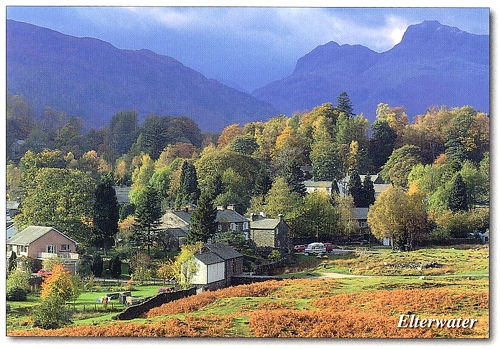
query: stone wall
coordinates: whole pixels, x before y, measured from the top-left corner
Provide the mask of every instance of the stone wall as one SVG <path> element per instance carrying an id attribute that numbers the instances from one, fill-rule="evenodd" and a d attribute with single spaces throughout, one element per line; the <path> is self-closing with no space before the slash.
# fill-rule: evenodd
<path id="1" fill-rule="evenodd" d="M 161 305 L 172 301 L 190 296 L 196 294 L 196 288 L 190 288 L 192 289 L 178 291 L 174 292 L 168 292 L 159 294 L 140 304 L 129 307 L 119 314 L 113 317 L 113 319 L 118 320 L 130 320 L 138 317 L 145 313 L 153 308 L 161 306 Z"/>

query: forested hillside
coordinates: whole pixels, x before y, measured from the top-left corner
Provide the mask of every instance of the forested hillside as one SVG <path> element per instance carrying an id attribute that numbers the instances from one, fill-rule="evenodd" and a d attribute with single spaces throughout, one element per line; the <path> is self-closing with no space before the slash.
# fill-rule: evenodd
<path id="1" fill-rule="evenodd" d="M 370 221 L 373 235 L 381 238 L 385 228 L 384 215 L 375 215 L 382 210 L 418 212 L 418 224 L 402 220 L 395 233 L 409 231 L 421 240 L 445 240 L 451 237 L 466 237 L 468 233 L 484 231 L 488 226 L 489 210 L 483 206 L 489 203 L 489 116 L 467 106 L 431 108 L 411 122 L 403 108 L 378 104 L 376 121 L 371 123 L 361 115 L 355 115 L 349 96 L 342 92 L 335 103 L 327 103 L 291 117 L 279 116 L 266 121 L 227 125 L 220 134 L 202 134 L 195 122 L 188 117 L 174 118 L 152 114 L 140 125 L 135 111 L 123 111 L 114 115 L 106 127 L 84 132 L 79 119 L 49 108 L 41 118 L 36 118 L 29 102 L 20 96 L 9 96 L 7 108 L 8 149 L 7 180 L 7 199 L 21 198 L 24 210 L 15 219 L 21 225 L 55 225 L 82 241 L 82 247 L 92 245 L 94 240 L 87 233 L 96 215 L 94 188 L 111 174 L 113 185 L 131 185 L 130 204 L 121 207 L 120 232 L 122 242 L 129 238 L 136 207 L 142 203 L 146 194 L 162 203 L 161 208 L 196 205 L 201 193 L 211 189 L 213 205 L 232 205 L 242 214 L 264 211 L 272 218 L 282 213 L 290 226 L 294 237 L 314 236 L 319 232 L 332 239 L 353 232 L 349 208 L 372 205 Z M 361 174 L 380 173 L 385 182 L 394 184 L 392 191 L 383 195 L 374 203 L 373 193 L 367 204 L 361 204 L 354 183 L 349 183 L 349 197 L 339 195 L 334 183 L 331 196 L 322 192 L 306 193 L 303 181 L 309 179 L 320 181 L 342 180 L 346 175 L 356 179 Z M 399 206 L 379 208 L 390 202 L 399 202 Z M 303 166 L 310 166 L 311 172 L 302 172 Z M 371 184 L 367 182 L 360 187 L 369 188 Z"/>

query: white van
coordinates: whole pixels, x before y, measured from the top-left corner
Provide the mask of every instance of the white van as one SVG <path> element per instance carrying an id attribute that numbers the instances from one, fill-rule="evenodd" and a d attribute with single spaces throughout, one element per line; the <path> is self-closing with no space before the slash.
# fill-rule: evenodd
<path id="1" fill-rule="evenodd" d="M 313 254 L 321 254 L 326 253 L 326 248 L 324 244 L 319 242 L 315 242 L 308 245 L 304 251 L 305 256 L 306 255 Z"/>

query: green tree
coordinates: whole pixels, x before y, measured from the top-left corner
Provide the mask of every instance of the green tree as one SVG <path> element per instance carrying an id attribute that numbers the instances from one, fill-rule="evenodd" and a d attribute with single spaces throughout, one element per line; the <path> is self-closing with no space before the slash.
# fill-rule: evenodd
<path id="1" fill-rule="evenodd" d="M 267 194 L 270 189 L 272 185 L 272 181 L 268 171 L 267 170 L 265 166 L 261 166 L 259 171 L 256 176 L 255 180 L 255 184 L 253 190 L 253 195 L 261 198 L 262 202 L 263 203 L 264 203 L 266 194 Z"/>
<path id="2" fill-rule="evenodd" d="M 408 186 L 408 176 L 413 166 L 422 163 L 422 161 L 419 148 L 413 145 L 405 145 L 400 148 L 394 150 L 386 163 L 382 168 L 381 174 L 384 179 L 389 181 L 395 185 L 406 187 Z"/>
<path id="3" fill-rule="evenodd" d="M 119 207 L 114 186 L 114 182 L 111 173 L 103 173 L 96 187 L 94 196 L 92 236 L 91 243 L 93 247 L 101 247 L 105 251 L 111 248 L 114 244 L 116 235 L 118 231 Z"/>
<path id="4" fill-rule="evenodd" d="M 363 199 L 363 189 L 361 179 L 359 173 L 356 171 L 352 171 L 349 177 L 348 190 L 349 194 L 353 197 L 355 207 L 363 207 L 365 206 L 361 206 L 364 204 Z"/>
<path id="5" fill-rule="evenodd" d="M 198 269 L 195 259 L 195 253 L 201 250 L 204 243 L 198 242 L 191 244 L 186 244 L 181 247 L 181 252 L 176 256 L 175 261 L 173 267 L 173 273 L 177 283 L 181 286 L 182 289 L 187 289 L 191 286 L 193 277 L 197 273 Z"/>
<path id="6" fill-rule="evenodd" d="M 303 182 L 304 180 L 304 176 L 299 164 L 295 159 L 291 159 L 286 166 L 284 170 L 284 174 L 283 176 L 286 182 L 292 191 L 297 193 L 302 196 L 305 196 L 306 192 L 305 186 Z"/>
<path id="7" fill-rule="evenodd" d="M 338 154 L 338 145 L 330 141 L 320 141 L 313 143 L 310 158 L 313 170 L 313 178 L 316 180 L 332 180 L 342 178 L 342 164 Z"/>
<path id="8" fill-rule="evenodd" d="M 198 204 L 191 218 L 190 228 L 186 237 L 186 242 L 189 244 L 193 244 L 197 242 L 202 242 L 206 243 L 210 239 L 217 233 L 217 222 L 216 224 L 217 209 L 214 203 L 217 195 L 217 191 L 215 186 L 211 186 L 209 185 L 202 193 L 198 201 Z"/>
<path id="9" fill-rule="evenodd" d="M 319 240 L 322 236 L 324 238 L 327 237 L 331 238 L 337 233 L 338 217 L 333 206 L 330 203 L 330 197 L 326 192 L 318 191 L 306 194 L 303 201 L 303 210 L 298 220 L 299 229 L 302 236 L 314 237 Z"/>
<path id="10" fill-rule="evenodd" d="M 450 209 L 454 212 L 464 211 L 468 210 L 467 187 L 460 173 L 455 176 L 448 201 L 448 205 Z"/>
<path id="11" fill-rule="evenodd" d="M 142 136 L 142 140 L 141 149 L 150 155 L 153 160 L 158 159 L 160 154 L 168 143 L 168 125 L 170 118 L 166 116 L 160 118 L 157 114 L 152 114 L 146 118 L 142 126 L 141 134 Z"/>
<path id="12" fill-rule="evenodd" d="M 385 164 L 392 153 L 395 147 L 397 139 L 397 133 L 391 128 L 386 120 L 375 120 L 371 127 L 373 132 L 372 136 L 370 140 L 369 151 L 369 156 L 374 166 L 377 171 Z"/>
<path id="13" fill-rule="evenodd" d="M 251 155 L 258 149 L 258 145 L 255 139 L 252 135 L 241 135 L 234 138 L 234 139 L 230 144 L 230 149 L 236 152 L 246 155 Z"/>
<path id="14" fill-rule="evenodd" d="M 184 161 L 181 168 L 180 182 L 180 186 L 176 197 L 175 206 L 177 209 L 181 208 L 187 204 L 196 204 L 199 196 L 200 196 L 200 191 L 198 187 L 198 181 L 197 172 L 195 167 L 192 163 L 188 161 Z"/>
<path id="15" fill-rule="evenodd" d="M 138 135 L 138 118 L 135 111 L 122 111 L 112 116 L 110 122 L 108 132 L 108 144 L 119 156 L 128 152 L 133 144 L 136 140 Z"/>
<path id="16" fill-rule="evenodd" d="M 22 181 L 25 188 L 23 195 L 23 209 L 21 213 L 15 216 L 15 220 L 22 226 L 35 225 L 52 226 L 65 233 L 84 246 L 88 246 L 90 239 L 91 219 L 93 215 L 94 190 L 95 184 L 94 180 L 80 171 L 56 168 L 41 168 L 36 171 L 32 180 Z"/>
<path id="17" fill-rule="evenodd" d="M 147 247 L 148 255 L 150 255 L 150 249 L 154 240 L 154 236 L 155 230 L 160 223 L 160 219 L 162 216 L 163 212 L 162 212 L 160 196 L 156 189 L 151 186 L 147 186 L 141 193 L 138 198 L 136 204 L 136 209 L 135 213 L 137 230 L 135 235 L 135 239 L 141 246 L 146 245 Z"/>
<path id="18" fill-rule="evenodd" d="M 351 117 L 355 115 L 353 112 L 353 106 L 347 92 L 344 91 L 338 96 L 336 110 L 340 113 L 344 113 L 346 116 Z"/>
<path id="19" fill-rule="evenodd" d="M 368 207 L 374 203 L 375 201 L 375 191 L 373 182 L 370 175 L 365 175 L 365 176 L 362 183 L 362 199 L 359 207 Z"/>

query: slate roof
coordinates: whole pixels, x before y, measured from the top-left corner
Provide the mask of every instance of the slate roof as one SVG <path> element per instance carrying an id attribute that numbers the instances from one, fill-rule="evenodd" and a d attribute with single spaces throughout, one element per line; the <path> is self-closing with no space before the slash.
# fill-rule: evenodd
<path id="1" fill-rule="evenodd" d="M 204 252 L 198 252 L 194 254 L 195 258 L 196 258 L 206 265 L 216 264 L 219 263 L 224 262 L 224 259 L 223 259 L 216 254 L 212 252 L 208 251 Z"/>
<path id="2" fill-rule="evenodd" d="M 369 208 L 351 208 L 351 217 L 356 220 L 366 220 L 368 216 L 368 212 Z"/>
<path id="3" fill-rule="evenodd" d="M 187 233 L 183 230 L 179 228 L 168 228 L 166 231 L 171 234 L 172 234 L 173 237 L 186 237 Z"/>
<path id="4" fill-rule="evenodd" d="M 40 226 L 30 226 L 19 232 L 7 240 L 7 244 L 24 245 L 28 245 L 35 241 L 52 230 L 53 230 L 71 240 L 77 244 L 77 242 L 64 234 L 60 232 L 56 229 L 52 227 Z"/>
<path id="5" fill-rule="evenodd" d="M 129 195 L 131 188 L 130 186 L 114 186 L 115 191 L 116 193 L 117 201 L 120 203 L 128 203 L 130 202 Z"/>
<path id="6" fill-rule="evenodd" d="M 243 256 L 243 255 L 228 245 L 223 243 L 219 243 L 218 242 L 214 243 L 205 245 L 205 249 L 206 248 L 217 255 L 225 260 L 241 257 Z"/>
<path id="7" fill-rule="evenodd" d="M 237 212 L 233 210 L 227 209 L 223 210 L 218 210 L 217 213 L 216 222 L 239 223 L 249 222 L 249 219 L 241 215 Z"/>
<path id="8" fill-rule="evenodd" d="M 272 230 L 276 228 L 280 221 L 279 219 L 265 218 L 263 219 L 259 219 L 251 222 L 250 225 L 250 229 L 253 230 Z"/>
<path id="9" fill-rule="evenodd" d="M 220 223 L 224 222 L 225 223 L 239 223 L 248 222 L 249 219 L 241 215 L 237 212 L 233 210 L 226 209 L 217 211 L 216 222 Z M 172 212 L 178 217 L 184 221 L 189 224 L 194 211 L 176 210 Z"/>
<path id="10" fill-rule="evenodd" d="M 181 210 L 177 211 L 171 211 L 182 220 L 187 223 L 190 224 L 190 220 L 193 213 L 193 211 L 188 211 Z"/>

